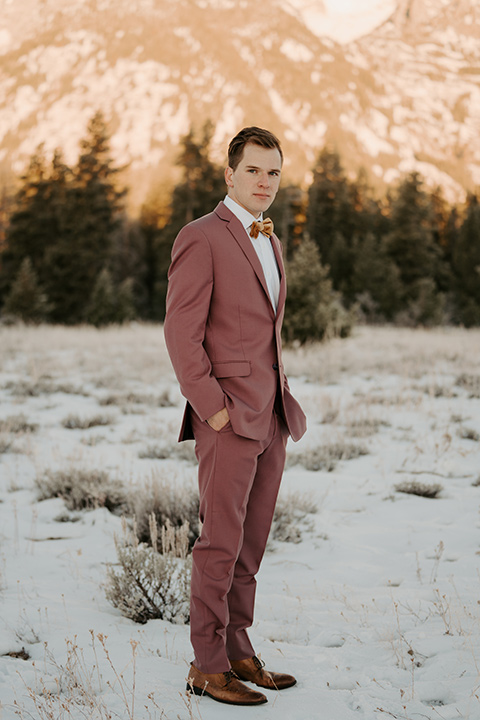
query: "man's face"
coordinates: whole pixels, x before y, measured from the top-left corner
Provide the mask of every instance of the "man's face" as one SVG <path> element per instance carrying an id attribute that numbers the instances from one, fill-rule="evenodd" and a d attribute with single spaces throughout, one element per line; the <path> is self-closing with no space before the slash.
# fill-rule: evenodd
<path id="1" fill-rule="evenodd" d="M 225 172 L 225 180 L 228 187 L 228 193 L 231 198 L 257 218 L 270 207 L 278 191 L 280 180 L 282 163 L 279 151 L 275 148 L 266 148 L 250 143 L 245 146 L 243 157 L 235 171 L 228 167 Z"/>

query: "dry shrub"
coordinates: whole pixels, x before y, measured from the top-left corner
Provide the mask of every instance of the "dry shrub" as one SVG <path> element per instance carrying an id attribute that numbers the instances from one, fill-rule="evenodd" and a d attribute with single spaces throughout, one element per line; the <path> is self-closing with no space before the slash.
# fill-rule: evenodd
<path id="1" fill-rule="evenodd" d="M 110 416 L 102 415 L 96 415 L 89 418 L 82 418 L 75 414 L 71 414 L 62 421 L 62 427 L 69 429 L 87 429 L 98 426 L 106 426 L 114 423 L 114 419 Z"/>
<path id="2" fill-rule="evenodd" d="M 361 456 L 368 454 L 368 450 L 365 446 L 357 444 L 340 441 L 333 443 L 328 443 L 316 448 L 311 448 L 299 453 L 296 453 L 288 456 L 288 466 L 300 464 L 310 471 L 325 471 L 330 472 L 334 470 L 339 461 L 355 459 Z"/>
<path id="3" fill-rule="evenodd" d="M 456 385 L 465 389 L 468 393 L 470 398 L 480 398 L 480 375 L 475 375 L 464 373 L 456 378 Z"/>
<path id="4" fill-rule="evenodd" d="M 10 416 L 3 420 L 0 420 L 0 432 L 6 432 L 18 434 L 21 433 L 34 433 L 38 428 L 38 424 L 30 423 L 24 414 L 18 414 L 20 415 Z"/>
<path id="5" fill-rule="evenodd" d="M 443 486 L 439 483 L 423 483 L 414 479 L 412 480 L 407 480 L 397 484 L 394 487 L 396 492 L 411 494 L 427 498 L 436 498 L 443 489 Z"/>
<path id="6" fill-rule="evenodd" d="M 469 428 L 463 427 L 458 430 L 457 434 L 459 438 L 478 442 L 480 439 L 480 434 L 476 430 Z"/>
<path id="7" fill-rule="evenodd" d="M 155 516 L 158 532 L 169 522 L 176 529 L 183 527 L 187 522 L 189 527 L 189 546 L 192 547 L 199 534 L 199 499 L 197 491 L 192 485 L 180 482 L 177 477 L 163 477 L 158 473 L 152 473 L 151 479 L 142 487 L 137 487 L 130 497 L 131 511 L 135 518 L 136 534 L 140 543 L 149 543 L 151 539 L 151 516 Z"/>
<path id="8" fill-rule="evenodd" d="M 167 442 L 152 444 L 139 451 L 138 456 L 141 459 L 159 459 L 159 460 L 176 458 L 177 459 L 184 460 L 195 465 L 196 459 L 193 442 L 170 443 L 166 441 Z"/>
<path id="9" fill-rule="evenodd" d="M 102 406 L 115 406 L 124 407 L 128 405 L 142 404 L 154 407 L 173 407 L 174 403 L 170 399 L 168 390 L 164 390 L 159 396 L 153 396 L 132 392 L 124 394 L 111 394 L 99 400 L 99 404 Z"/>
<path id="10" fill-rule="evenodd" d="M 110 511 L 121 515 L 127 508 L 127 494 L 124 487 L 120 481 L 111 479 L 106 471 L 70 468 L 66 470 L 55 471 L 48 471 L 34 480 L 38 490 L 38 500 L 43 500 L 58 497 L 64 500 L 67 508 L 72 511 L 85 509 L 90 510 L 105 506 Z"/>
<path id="11" fill-rule="evenodd" d="M 0 437 L 0 455 L 5 453 L 10 452 L 13 450 L 13 446 L 12 442 L 9 438 L 1 436 Z"/>
<path id="12" fill-rule="evenodd" d="M 381 427 L 390 427 L 390 423 L 386 421 L 375 418 L 364 418 L 351 421 L 346 424 L 348 433 L 351 437 L 362 438 L 369 437 L 377 433 Z"/>
<path id="13" fill-rule="evenodd" d="M 152 515 L 150 519 L 150 546 L 143 543 L 139 543 L 134 533 L 125 534 L 121 542 L 116 539 L 116 547 L 118 562 L 117 568 L 110 564 L 107 569 L 106 597 L 124 616 L 143 624 L 152 619 L 162 619 L 173 622 L 189 622 L 189 602 L 191 567 L 191 560 L 188 554 L 189 544 L 189 532 L 188 523 L 184 523 L 180 528 L 174 528 L 168 521 L 161 529 L 161 552 L 158 551 L 158 536 L 156 518 Z"/>
<path id="14" fill-rule="evenodd" d="M 56 383 L 50 378 L 42 377 L 34 381 L 32 380 L 25 380 L 9 381 L 4 385 L 4 389 L 8 390 L 13 395 L 20 397 L 37 397 L 44 394 L 52 394 L 56 393 L 73 394 L 84 396 L 88 394 L 82 389 L 67 383 Z"/>
<path id="15" fill-rule="evenodd" d="M 270 539 L 285 542 L 299 543 L 302 539 L 302 530 L 307 531 L 313 530 L 313 519 L 311 516 L 318 512 L 318 508 L 314 501 L 306 495 L 299 495 L 295 493 L 291 493 L 283 497 L 279 497 L 275 509 L 270 535 Z"/>

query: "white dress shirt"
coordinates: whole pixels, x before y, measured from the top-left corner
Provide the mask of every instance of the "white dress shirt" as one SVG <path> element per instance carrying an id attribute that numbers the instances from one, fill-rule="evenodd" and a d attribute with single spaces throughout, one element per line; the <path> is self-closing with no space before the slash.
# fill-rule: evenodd
<path id="1" fill-rule="evenodd" d="M 260 261 L 266 282 L 269 295 L 275 312 L 277 311 L 280 286 L 280 276 L 278 267 L 270 238 L 262 233 L 259 233 L 256 239 L 250 236 L 250 229 L 253 221 L 263 221 L 263 214 L 257 219 L 248 211 L 227 195 L 224 200 L 224 203 L 231 212 L 240 220 L 255 250 Z"/>

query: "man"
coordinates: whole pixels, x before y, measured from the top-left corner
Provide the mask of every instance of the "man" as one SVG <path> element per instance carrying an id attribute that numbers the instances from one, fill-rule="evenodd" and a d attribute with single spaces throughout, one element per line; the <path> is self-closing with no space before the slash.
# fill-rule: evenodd
<path id="1" fill-rule="evenodd" d="M 230 704 L 255 705 L 268 701 L 265 695 L 240 682 L 246 679 L 265 689 L 281 689 L 296 684 L 293 676 L 265 671 L 246 634 L 253 621 L 256 575 L 263 557 L 285 461 L 285 447 L 289 433 L 295 442 L 306 432 L 305 416 L 290 392 L 281 360 L 281 330 L 286 292 L 285 276 L 279 239 L 274 235 L 268 236 L 270 221 L 258 226 L 275 197 L 279 187 L 283 158 L 279 140 L 267 130 L 248 126 L 230 142 L 225 179 L 229 193 L 211 213 L 185 226 L 177 237 L 172 252 L 164 332 L 171 361 L 187 403 L 179 440 L 195 438 L 199 472 L 201 534 L 193 549 L 190 616 L 191 639 L 195 655 L 187 680 L 187 689 Z"/>

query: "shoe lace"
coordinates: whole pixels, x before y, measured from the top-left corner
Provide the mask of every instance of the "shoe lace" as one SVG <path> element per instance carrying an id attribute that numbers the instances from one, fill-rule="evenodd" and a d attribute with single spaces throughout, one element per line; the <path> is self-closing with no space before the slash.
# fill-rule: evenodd
<path id="1" fill-rule="evenodd" d="M 253 659 L 253 661 L 258 670 L 260 670 L 264 668 L 265 666 L 265 662 L 261 660 L 256 656 L 254 656 Z"/>
<path id="2" fill-rule="evenodd" d="M 225 680 L 225 685 L 228 685 L 233 679 L 237 679 L 238 677 L 234 671 L 230 669 L 230 670 L 223 673 Z"/>

